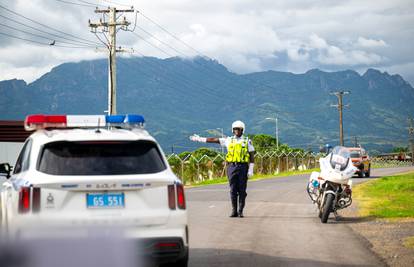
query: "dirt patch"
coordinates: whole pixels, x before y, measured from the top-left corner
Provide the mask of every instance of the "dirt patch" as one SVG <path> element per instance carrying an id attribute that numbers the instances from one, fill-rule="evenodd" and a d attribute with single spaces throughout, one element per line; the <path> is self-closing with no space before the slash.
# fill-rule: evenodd
<path id="1" fill-rule="evenodd" d="M 351 207 L 340 212 L 341 220 L 343 222 L 348 223 L 349 227 L 366 239 L 371 245 L 371 249 L 384 260 L 386 264 L 393 267 L 396 266 L 414 266 L 414 247 L 410 245 L 414 236 L 414 218 L 396 219 L 379 219 L 371 217 L 360 217 L 358 214 L 358 208 L 355 202 Z"/>

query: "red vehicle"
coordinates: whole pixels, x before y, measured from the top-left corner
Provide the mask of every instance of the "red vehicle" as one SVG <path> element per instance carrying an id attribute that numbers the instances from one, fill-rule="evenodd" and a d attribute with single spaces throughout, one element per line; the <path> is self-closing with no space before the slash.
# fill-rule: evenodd
<path id="1" fill-rule="evenodd" d="M 361 178 L 365 175 L 365 177 L 370 177 L 371 165 L 371 160 L 366 150 L 361 147 L 350 147 L 352 148 L 348 148 L 350 152 L 350 156 L 354 166 L 358 168 L 358 169 L 355 173 L 359 175 L 357 176 Z"/>

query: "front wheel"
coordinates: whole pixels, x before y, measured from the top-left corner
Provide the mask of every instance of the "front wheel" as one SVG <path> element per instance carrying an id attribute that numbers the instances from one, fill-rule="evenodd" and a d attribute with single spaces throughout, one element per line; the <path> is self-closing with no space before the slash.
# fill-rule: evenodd
<path id="1" fill-rule="evenodd" d="M 326 223 L 329 217 L 329 215 L 331 211 L 333 206 L 333 202 L 335 198 L 335 195 L 330 193 L 328 194 L 327 194 L 324 202 L 324 206 L 322 208 L 322 212 L 321 221 L 322 223 Z"/>

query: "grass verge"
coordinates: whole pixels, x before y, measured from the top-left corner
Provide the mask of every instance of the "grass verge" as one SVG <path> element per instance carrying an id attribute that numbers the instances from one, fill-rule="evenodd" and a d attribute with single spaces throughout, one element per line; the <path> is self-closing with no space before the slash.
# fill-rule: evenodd
<path id="1" fill-rule="evenodd" d="M 374 180 L 355 186 L 353 190 L 353 198 L 358 201 L 359 209 L 360 216 L 371 216 L 379 218 L 399 218 L 414 217 L 414 172 L 400 175 L 383 177 L 379 179 Z"/>
<path id="2" fill-rule="evenodd" d="M 290 176 L 304 174 L 308 174 L 314 171 L 319 171 L 319 169 L 315 168 L 316 169 L 312 169 L 301 171 L 293 171 L 283 172 L 278 174 L 260 175 L 253 175 L 255 176 L 249 178 L 249 181 L 253 181 L 257 180 L 268 179 L 273 178 Z M 188 186 L 193 186 L 191 187 L 197 186 L 201 186 L 217 184 L 225 184 L 229 183 L 227 177 L 218 177 L 220 178 L 210 179 L 212 180 L 207 180 L 197 183 L 185 184 Z"/>

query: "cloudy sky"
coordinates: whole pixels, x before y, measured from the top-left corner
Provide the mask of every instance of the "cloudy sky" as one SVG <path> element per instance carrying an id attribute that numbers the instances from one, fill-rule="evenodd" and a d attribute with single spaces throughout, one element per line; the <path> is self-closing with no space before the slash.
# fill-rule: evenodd
<path id="1" fill-rule="evenodd" d="M 57 65 L 66 62 L 107 57 L 105 52 L 94 48 L 99 41 L 89 30 L 88 20 L 98 21 L 100 16 L 94 12 L 94 6 L 104 7 L 110 5 L 123 9 L 132 4 L 139 12 L 134 33 L 122 31 L 118 31 L 118 45 L 128 49 L 133 47 L 135 56 L 145 55 L 163 58 L 173 56 L 191 57 L 200 54 L 216 59 L 232 71 L 239 73 L 245 73 L 272 69 L 297 73 L 302 73 L 314 68 L 330 71 L 352 69 L 362 73 L 368 68 L 376 68 L 391 74 L 399 73 L 414 86 L 414 0 L 377 0 L 373 1 L 355 0 L 330 1 L 314 0 L 148 0 L 133 1 L 127 0 L 0 0 L 0 80 L 19 78 L 31 82 Z M 135 15 L 129 12 L 126 18 L 134 23 Z M 39 25 L 18 15 L 22 16 L 44 24 Z M 130 52 L 123 56 L 131 56 Z M 55 42 L 53 46 L 47 44 Z M 97 34 L 103 39 L 103 35 Z"/>

